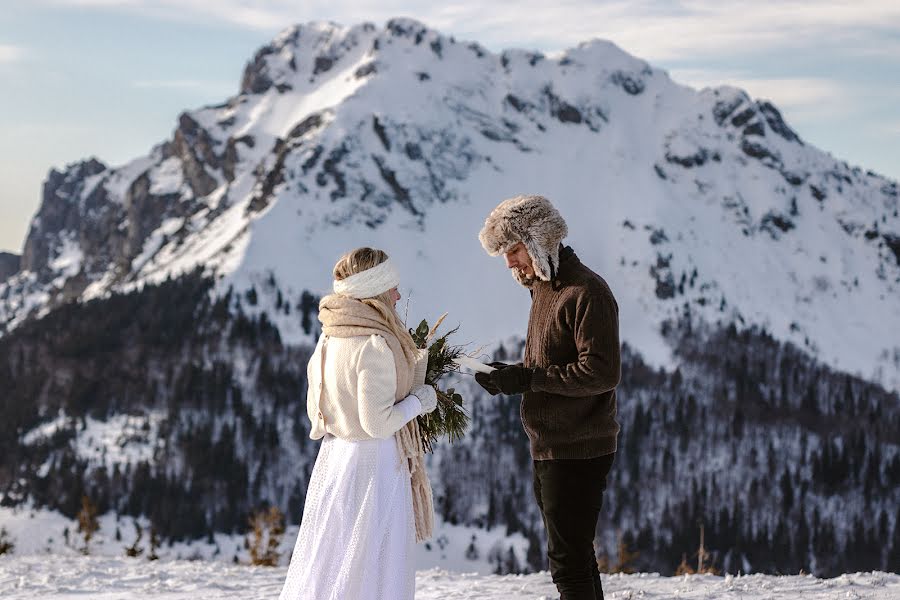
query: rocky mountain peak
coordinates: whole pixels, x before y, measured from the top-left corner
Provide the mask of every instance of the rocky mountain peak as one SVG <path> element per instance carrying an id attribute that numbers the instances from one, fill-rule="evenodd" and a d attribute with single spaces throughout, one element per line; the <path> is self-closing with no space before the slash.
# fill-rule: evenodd
<path id="1" fill-rule="evenodd" d="M 43 186 L 42 201 L 38 212 L 32 221 L 21 260 L 21 270 L 41 271 L 51 257 L 51 247 L 56 243 L 59 232 L 77 230 L 82 226 L 83 198 L 87 189 L 95 186 L 98 176 L 109 168 L 95 157 L 68 165 L 62 172 L 52 168 Z M 103 199 L 87 198 L 87 202 L 96 201 L 102 203 Z"/>
<path id="2" fill-rule="evenodd" d="M 240 89 L 240 94 L 262 94 L 274 87 L 280 92 L 293 90 L 298 81 L 313 80 L 320 74 L 328 72 L 346 53 L 374 35 L 376 28 L 372 23 L 366 23 L 348 28 L 331 22 L 314 22 L 303 25 L 295 25 L 284 30 L 269 44 L 260 48 L 245 68 Z"/>
<path id="3" fill-rule="evenodd" d="M 0 252 L 0 282 L 4 281 L 19 271 L 21 262 L 21 256 L 13 253 L 5 252 Z"/>

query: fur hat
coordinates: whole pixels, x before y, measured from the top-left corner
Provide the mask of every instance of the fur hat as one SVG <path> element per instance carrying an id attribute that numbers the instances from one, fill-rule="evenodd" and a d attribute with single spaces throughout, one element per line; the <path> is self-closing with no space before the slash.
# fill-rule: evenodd
<path id="1" fill-rule="evenodd" d="M 551 281 L 556 274 L 559 266 L 559 247 L 562 240 L 568 234 L 567 226 L 561 215 L 547 198 L 537 195 L 521 195 L 503 201 L 489 214 L 479 236 L 482 245 L 489 255 L 496 256 L 505 253 L 519 242 L 523 242 L 532 262 L 536 277 L 545 281 Z M 521 285 L 530 286 L 529 282 L 516 269 L 512 269 L 513 276 Z"/>

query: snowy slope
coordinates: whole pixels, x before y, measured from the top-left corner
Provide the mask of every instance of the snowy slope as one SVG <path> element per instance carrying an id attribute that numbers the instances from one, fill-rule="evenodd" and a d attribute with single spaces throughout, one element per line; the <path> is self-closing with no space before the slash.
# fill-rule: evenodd
<path id="1" fill-rule="evenodd" d="M 437 516 L 433 535 L 430 541 L 416 545 L 414 560 L 418 569 L 437 568 L 453 572 L 485 575 L 495 573 L 498 561 L 507 561 L 511 550 L 519 565 L 524 565 L 528 541 L 519 533 L 508 535 L 505 525 L 487 529 L 445 523 Z M 14 545 L 14 558 L 52 555 L 56 558 L 80 556 L 84 544 L 76 520 L 69 519 L 55 511 L 22 507 L 0 507 L 0 526 Z M 198 560 L 228 563 L 234 562 L 249 563 L 250 555 L 245 546 L 245 536 L 238 534 L 216 533 L 210 537 L 197 540 L 164 543 L 155 551 L 162 561 Z M 124 556 L 124 549 L 137 543 L 143 555 L 149 554 L 148 535 L 151 525 L 145 517 L 136 521 L 144 529 L 141 539 L 137 540 L 135 520 L 109 512 L 98 517 L 99 529 L 90 543 L 90 554 L 97 557 L 116 558 Z M 299 532 L 299 525 L 288 525 L 278 548 L 280 566 L 287 566 Z"/>
<path id="2" fill-rule="evenodd" d="M 0 321 L 10 327 L 64 299 L 93 297 L 202 266 L 220 277 L 218 290 L 260 288 L 260 310 L 267 310 L 289 343 L 307 341 L 296 316 L 274 311 L 276 290 L 295 305 L 305 289 L 319 295 L 329 288 L 331 266 L 342 252 L 362 244 L 386 248 L 401 266 L 412 320 L 449 311 L 465 339 L 485 345 L 524 331 L 529 297 L 504 271 L 501 259 L 488 259 L 476 238 L 484 217 L 497 202 L 516 193 L 544 193 L 556 203 L 570 224 L 569 240 L 586 263 L 607 279 L 619 299 L 622 337 L 654 364 L 674 367 L 674 360 L 659 331 L 662 321 L 687 312 L 699 319 L 762 325 L 779 339 L 793 341 L 830 365 L 900 390 L 900 303 L 896 302 L 900 268 L 900 224 L 896 183 L 849 166 L 802 142 L 772 107 L 732 88 L 692 90 L 607 42 L 594 40 L 552 57 L 516 50 L 493 54 L 472 43 L 461 43 L 413 21 L 398 19 L 383 28 L 316 23 L 288 28 L 247 65 L 240 93 L 221 105 L 185 112 L 172 139 L 117 169 L 91 161 L 51 175 L 21 261 L 24 269 L 0 286 Z"/>
<path id="3" fill-rule="evenodd" d="M 88 595 L 95 600 L 126 600 L 150 596 L 162 600 L 183 600 L 197 598 L 250 600 L 277 597 L 284 580 L 286 568 L 247 567 L 218 562 L 193 561 L 149 562 L 137 559 L 88 557 L 56 557 L 51 561 L 39 556 L 28 557 L 0 556 L 0 594 L 8 600 L 73 600 Z M 604 578 L 604 596 L 613 599 L 709 598 L 743 600 L 772 600 L 802 598 L 813 600 L 857 598 L 884 600 L 897 598 L 900 593 L 900 575 L 873 572 L 846 575 L 833 579 L 818 579 L 808 575 L 780 576 L 723 576 L 699 575 L 666 578 L 654 574 L 612 575 Z M 421 600 L 453 599 L 506 600 L 547 600 L 558 597 L 547 572 L 521 576 L 498 576 L 450 573 L 435 568 L 417 572 L 416 597 Z"/>

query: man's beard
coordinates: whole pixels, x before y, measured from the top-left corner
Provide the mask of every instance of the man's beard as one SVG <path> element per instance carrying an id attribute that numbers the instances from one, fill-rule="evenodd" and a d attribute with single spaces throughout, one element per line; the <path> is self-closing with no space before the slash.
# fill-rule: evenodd
<path id="1" fill-rule="evenodd" d="M 526 275 L 524 270 L 516 269 L 511 269 L 514 278 L 517 282 L 526 287 L 531 287 L 538 279 L 534 273 Z"/>

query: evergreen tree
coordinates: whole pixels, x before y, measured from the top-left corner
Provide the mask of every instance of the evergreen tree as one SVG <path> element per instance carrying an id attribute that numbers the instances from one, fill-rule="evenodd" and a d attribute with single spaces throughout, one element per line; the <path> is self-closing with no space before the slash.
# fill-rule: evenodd
<path id="1" fill-rule="evenodd" d="M 509 546 L 506 556 L 504 567 L 504 572 L 507 574 L 517 574 L 521 573 L 521 570 L 518 559 L 512 546 Z"/>
<path id="2" fill-rule="evenodd" d="M 478 560 L 480 555 L 476 543 L 476 536 L 472 535 L 470 543 L 466 550 L 465 555 L 466 559 L 473 561 Z"/>
<path id="3" fill-rule="evenodd" d="M 140 543 L 143 536 L 143 529 L 138 522 L 134 519 L 135 535 L 135 540 L 132 545 L 125 548 L 126 556 L 134 558 L 140 556 L 143 552 L 143 548 L 140 548 Z"/>
<path id="4" fill-rule="evenodd" d="M 10 554 L 15 550 L 15 545 L 8 531 L 4 526 L 0 530 L 0 555 Z"/>
<path id="5" fill-rule="evenodd" d="M 900 508 L 899 506 L 894 521 L 892 539 L 886 562 L 886 570 L 889 572 L 900 573 Z"/>

